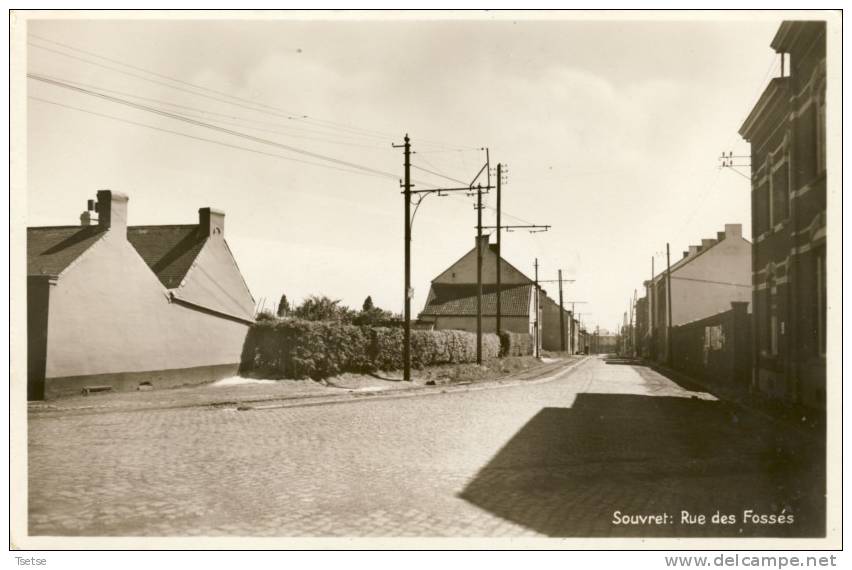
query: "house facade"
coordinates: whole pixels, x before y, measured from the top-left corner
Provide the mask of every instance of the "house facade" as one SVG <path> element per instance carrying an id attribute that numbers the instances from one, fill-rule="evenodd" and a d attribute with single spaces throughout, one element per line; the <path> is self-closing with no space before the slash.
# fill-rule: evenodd
<path id="1" fill-rule="evenodd" d="M 483 236 L 481 244 L 483 256 L 482 273 L 482 332 L 497 332 L 497 289 L 496 282 L 497 264 L 500 263 L 501 281 L 500 303 L 501 329 L 513 332 L 530 334 L 539 347 L 548 350 L 561 350 L 561 328 L 559 308 L 534 281 L 504 259 L 498 257 L 495 246 L 488 243 L 488 236 Z M 418 325 L 436 330 L 451 329 L 477 332 L 477 246 L 475 241 L 474 247 L 457 261 L 432 280 L 429 293 L 424 308 L 418 316 Z M 571 334 L 571 316 L 569 311 L 562 311 L 567 345 Z"/>
<path id="2" fill-rule="evenodd" d="M 97 193 L 97 223 L 92 226 L 88 211 L 82 216 L 83 226 L 31 227 L 27 231 L 28 399 L 39 399 L 78 394 L 86 387 L 109 387 L 115 390 L 136 390 L 142 386 L 155 388 L 209 382 L 237 373 L 243 342 L 254 315 L 254 301 L 224 238 L 224 213 L 208 208 L 200 209 L 198 224 L 127 227 L 128 197 L 105 189 Z"/>
<path id="3" fill-rule="evenodd" d="M 667 271 L 663 270 L 646 283 L 646 294 L 650 317 L 647 326 L 650 331 L 650 357 L 662 362 L 669 361 L 669 325 L 674 327 L 730 310 L 732 302 L 751 302 L 751 243 L 742 237 L 742 224 L 726 224 L 724 232 L 718 232 L 716 238 L 702 240 L 700 245 L 691 245 L 679 260 L 670 266 L 670 280 Z M 669 280 L 671 283 L 671 301 L 669 304 Z"/>
<path id="4" fill-rule="evenodd" d="M 826 298 L 826 23 L 817 21 L 784 21 L 770 44 L 782 59 L 782 75 L 772 79 L 738 132 L 751 146 L 751 193 L 753 245 L 753 356 L 752 389 L 771 398 L 821 409 L 825 409 Z"/>

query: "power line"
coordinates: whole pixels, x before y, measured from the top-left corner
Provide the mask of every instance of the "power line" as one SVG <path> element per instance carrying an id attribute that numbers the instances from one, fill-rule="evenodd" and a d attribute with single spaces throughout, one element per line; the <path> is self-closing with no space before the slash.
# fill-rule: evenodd
<path id="1" fill-rule="evenodd" d="M 412 163 L 410 166 L 417 169 L 446 179 L 463 185 L 467 185 L 467 182 L 448 176 L 444 174 L 418 166 Z"/>
<path id="2" fill-rule="evenodd" d="M 373 129 L 368 129 L 324 119 L 315 118 L 301 113 L 297 113 L 220 91 L 173 77 L 102 55 L 34 34 L 30 34 L 30 37 L 80 53 L 100 59 L 176 83 L 225 97 L 248 104 L 252 106 L 241 105 L 233 101 L 224 100 L 181 88 L 96 62 L 77 56 L 36 44 L 32 42 L 27 42 L 30 46 L 100 67 L 195 95 L 204 97 L 224 103 L 249 108 L 256 112 L 262 112 L 297 121 L 311 121 L 321 128 L 343 130 L 364 137 L 370 137 L 386 140 L 396 135 Z M 435 146 L 451 147 L 445 143 L 423 140 L 422 142 Z"/>
<path id="3" fill-rule="evenodd" d="M 188 123 L 197 126 L 213 130 L 259 143 L 278 147 L 289 151 L 338 164 L 348 167 L 371 172 L 395 179 L 399 179 L 396 174 L 391 173 L 328 156 L 289 145 L 251 135 L 167 111 L 144 105 L 63 82 L 29 73 L 26 75 L 32 79 L 107 100 L 116 103 Z"/>
<path id="4" fill-rule="evenodd" d="M 354 174 L 373 176 L 379 177 L 379 175 L 357 170 L 352 170 L 319 163 L 312 162 L 292 157 L 263 151 L 210 139 L 142 123 L 69 105 L 32 96 L 28 96 L 29 99 L 109 119 L 124 123 L 184 137 L 191 139 L 210 143 L 225 147 L 236 149 L 291 161 Z"/>

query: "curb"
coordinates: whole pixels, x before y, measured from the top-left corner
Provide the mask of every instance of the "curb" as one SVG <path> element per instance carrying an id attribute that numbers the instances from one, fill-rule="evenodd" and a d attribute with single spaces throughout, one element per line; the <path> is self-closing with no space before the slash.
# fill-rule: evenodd
<path id="1" fill-rule="evenodd" d="M 512 379 L 507 375 L 492 380 L 429 386 L 418 386 L 407 388 L 369 392 L 352 392 L 324 395 L 283 396 L 272 396 L 241 400 L 225 400 L 129 407 L 115 406 L 94 406 L 64 409 L 33 409 L 28 411 L 29 417 L 56 417 L 99 414 L 175 410 L 192 408 L 231 409 L 246 411 L 364 402 L 382 399 L 393 399 L 491 389 L 540 384 L 555 380 L 590 360 L 589 355 L 560 366 L 556 363 L 545 363 L 515 374 L 519 376 L 541 373 L 546 375 L 527 380 L 521 379 Z"/>

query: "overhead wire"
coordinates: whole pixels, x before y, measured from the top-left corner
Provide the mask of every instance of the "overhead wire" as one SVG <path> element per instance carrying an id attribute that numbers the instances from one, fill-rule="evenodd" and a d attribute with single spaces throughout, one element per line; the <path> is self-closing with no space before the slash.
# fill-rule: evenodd
<path id="1" fill-rule="evenodd" d="M 317 126 L 328 129 L 343 130 L 357 136 L 377 138 L 383 140 L 397 135 L 373 129 L 368 129 L 325 119 L 317 118 L 301 113 L 293 112 L 274 106 L 241 97 L 193 83 L 90 51 L 82 49 L 38 35 L 30 33 L 30 37 L 70 50 L 116 64 L 163 79 L 213 94 L 230 98 L 235 101 L 225 100 L 182 88 L 100 63 L 31 42 L 27 45 L 90 64 L 178 90 L 224 103 L 248 108 L 256 112 L 267 113 L 291 120 L 303 122 L 309 121 Z M 428 145 L 446 147 L 452 150 L 452 145 L 445 143 L 421 138 L 420 142 Z M 244 104 L 235 103 L 238 101 Z"/>
<path id="2" fill-rule="evenodd" d="M 128 124 L 175 135 L 199 141 L 207 142 L 221 146 L 273 157 L 348 173 L 378 177 L 378 174 L 362 171 L 337 167 L 321 163 L 317 163 L 283 155 L 228 143 L 214 139 L 210 139 L 147 124 L 70 105 L 33 96 L 28 96 L 28 99 L 105 118 Z"/>

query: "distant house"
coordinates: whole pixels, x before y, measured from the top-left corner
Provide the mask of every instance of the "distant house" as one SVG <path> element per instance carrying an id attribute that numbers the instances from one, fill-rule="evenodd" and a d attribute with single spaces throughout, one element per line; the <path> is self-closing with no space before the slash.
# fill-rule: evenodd
<path id="1" fill-rule="evenodd" d="M 118 390 L 132 390 L 142 386 L 161 387 L 210 382 L 236 373 L 247 328 L 253 321 L 254 301 L 224 238 L 224 213 L 208 208 L 200 208 L 198 224 L 127 227 L 128 197 L 105 189 L 97 193 L 97 225 L 91 225 L 88 211 L 81 216 L 83 226 L 30 227 L 27 231 L 28 397 L 34 400 L 78 393 L 85 387 L 108 386 Z"/>
<path id="2" fill-rule="evenodd" d="M 770 46 L 781 56 L 781 76 L 771 80 L 738 132 L 751 145 L 751 196 L 754 255 L 753 275 L 754 293 L 753 329 L 754 335 L 753 387 L 758 393 L 787 402 L 824 409 L 826 400 L 826 274 L 827 200 L 826 73 L 826 23 L 822 21 L 786 21 L 781 24 Z M 789 61 L 789 72 L 785 75 L 785 61 Z"/>
<path id="3" fill-rule="evenodd" d="M 651 351 L 653 357 L 661 361 L 668 360 L 667 325 L 678 326 L 716 314 L 731 310 L 733 302 L 749 303 L 751 299 L 751 243 L 742 237 L 742 224 L 725 224 L 725 232 L 718 232 L 716 238 L 703 239 L 700 245 L 693 245 L 683 252 L 682 258 L 671 264 L 671 309 L 669 313 L 667 273 L 665 269 L 660 272 L 651 280 L 645 282 L 650 316 Z"/>
<path id="4" fill-rule="evenodd" d="M 501 329 L 509 331 L 531 334 L 536 343 L 536 322 L 540 320 L 541 328 L 539 345 L 546 350 L 560 350 L 561 331 L 558 306 L 539 288 L 537 297 L 535 282 L 504 259 L 498 259 L 495 245 L 490 245 L 486 235 L 482 240 L 483 261 L 482 278 L 483 287 L 482 304 L 482 332 L 496 332 L 497 298 L 496 274 L 498 261 L 501 268 L 501 286 L 500 301 Z M 477 249 L 475 241 L 474 247 L 432 281 L 426 303 L 418 318 L 420 325 L 435 329 L 454 329 L 475 332 L 477 327 Z M 571 335 L 572 318 L 569 311 L 562 311 L 567 345 Z M 536 297 L 540 307 L 536 311 Z"/>

